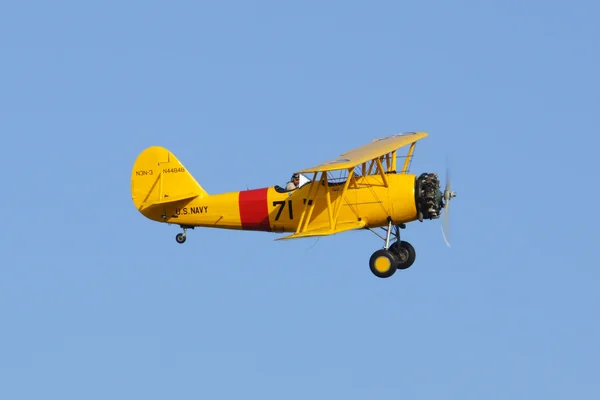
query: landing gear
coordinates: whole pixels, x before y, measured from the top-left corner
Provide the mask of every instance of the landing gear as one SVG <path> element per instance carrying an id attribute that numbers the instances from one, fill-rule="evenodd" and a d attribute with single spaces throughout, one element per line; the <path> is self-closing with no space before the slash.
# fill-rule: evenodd
<path id="1" fill-rule="evenodd" d="M 404 224 L 398 225 L 393 225 L 391 219 L 389 219 L 387 229 L 382 227 L 386 232 L 385 238 L 372 230 L 371 231 L 381 238 L 385 243 L 384 248 L 374 252 L 370 259 L 369 264 L 371 270 L 374 275 L 380 278 L 387 278 L 393 275 L 397 269 L 403 270 L 409 268 L 414 262 L 416 258 L 416 252 L 414 248 L 410 243 L 400 240 L 400 229 L 406 228 Z M 389 244 L 393 234 L 395 240 L 391 245 Z M 395 232 L 392 234 L 392 227 Z"/>
<path id="2" fill-rule="evenodd" d="M 176 239 L 177 243 L 183 244 L 186 240 L 186 234 L 184 233 L 179 233 L 176 235 Z"/>
<path id="3" fill-rule="evenodd" d="M 369 263 L 372 273 L 378 277 L 383 278 L 387 278 L 391 276 L 396 272 L 397 268 L 397 258 L 390 250 L 386 249 L 380 249 L 375 252 L 371 257 Z"/>
<path id="4" fill-rule="evenodd" d="M 182 244 L 186 241 L 186 236 L 187 230 L 188 228 L 193 229 L 195 228 L 192 226 L 187 226 L 181 225 L 182 230 L 183 228 L 183 233 L 179 233 L 177 234 L 175 240 L 176 238 L 177 243 Z"/>
<path id="5" fill-rule="evenodd" d="M 414 263 L 416 256 L 416 252 L 413 246 L 409 242 L 403 241 L 397 241 L 390 246 L 389 250 L 398 258 L 397 269 L 406 269 L 410 267 Z"/>

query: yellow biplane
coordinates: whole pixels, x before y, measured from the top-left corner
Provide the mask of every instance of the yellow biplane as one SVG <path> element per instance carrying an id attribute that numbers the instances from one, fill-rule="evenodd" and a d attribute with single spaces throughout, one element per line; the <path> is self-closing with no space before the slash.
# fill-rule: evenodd
<path id="1" fill-rule="evenodd" d="M 374 252 L 369 261 L 370 268 L 374 275 L 383 278 L 391 277 L 397 269 L 406 269 L 414 263 L 416 254 L 412 245 L 400 239 L 400 230 L 410 221 L 439 218 L 443 210 L 446 219 L 450 199 L 457 195 L 450 190 L 448 179 L 445 190 L 441 192 L 438 174 L 424 173 L 418 176 L 408 172 L 417 141 L 427 136 L 426 132 L 411 132 L 378 139 L 343 154 L 339 157 L 294 173 L 304 180 L 290 190 L 279 186 L 209 195 L 173 154 L 167 149 L 155 146 L 146 149 L 136 158 L 131 177 L 131 193 L 134 206 L 146 217 L 154 221 L 180 225 L 184 232 L 175 235 L 178 243 L 185 243 L 187 230 L 199 227 L 290 233 L 277 240 L 331 235 L 350 230 L 369 229 L 384 241 L 384 247 Z M 410 146 L 404 158 L 401 169 L 397 169 L 398 149 Z M 375 228 L 381 228 L 384 234 L 375 233 Z"/>

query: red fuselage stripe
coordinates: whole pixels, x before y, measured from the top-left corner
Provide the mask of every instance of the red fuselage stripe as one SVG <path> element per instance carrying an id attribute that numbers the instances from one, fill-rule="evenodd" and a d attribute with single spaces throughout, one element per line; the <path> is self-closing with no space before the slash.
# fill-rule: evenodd
<path id="1" fill-rule="evenodd" d="M 239 206 L 242 229 L 248 230 L 271 231 L 268 214 L 267 197 L 268 188 L 264 188 L 260 189 L 250 190 L 239 192 Z"/>

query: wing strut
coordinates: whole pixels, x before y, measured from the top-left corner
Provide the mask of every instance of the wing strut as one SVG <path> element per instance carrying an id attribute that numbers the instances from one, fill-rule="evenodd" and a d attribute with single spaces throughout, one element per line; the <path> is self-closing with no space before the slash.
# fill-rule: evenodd
<path id="1" fill-rule="evenodd" d="M 406 173 L 408 169 L 416 144 L 416 142 L 413 142 L 410 147 L 404 163 L 403 169 L 401 173 Z"/>
<path id="2" fill-rule="evenodd" d="M 344 201 L 344 197 L 350 182 L 353 178 L 354 174 L 354 168 L 349 168 L 348 171 L 348 177 L 344 185 L 342 192 L 338 198 L 337 201 L 336 207 L 333 220 L 334 224 L 334 230 L 336 226 L 337 228 L 337 222 L 343 201 Z"/>
<path id="3" fill-rule="evenodd" d="M 302 213 L 299 220 L 297 229 L 296 233 L 304 232 L 307 227 L 314 208 L 314 202 L 313 197 L 315 200 L 319 190 L 321 180 L 326 173 L 327 172 L 321 172 L 321 179 L 318 180 L 316 179 L 318 172 L 314 172 L 312 181 Z"/>
<path id="4" fill-rule="evenodd" d="M 383 181 L 384 187 L 388 187 L 388 184 L 386 175 L 382 165 L 381 158 L 377 158 L 376 160 L 379 171 Z"/>
<path id="5" fill-rule="evenodd" d="M 328 181 L 328 175 L 324 173 L 324 183 L 326 191 L 326 201 L 328 212 L 330 227 L 330 229 L 334 230 L 334 224 L 332 207 L 331 200 L 330 187 Z"/>
<path id="6" fill-rule="evenodd" d="M 318 172 L 313 173 L 313 179 L 309 191 L 305 205 L 299 219 L 296 234 L 302 233 L 307 231 L 313 211 L 315 207 L 315 202 L 322 183 L 326 191 L 325 197 L 329 218 L 330 229 L 335 230 L 337 226 L 337 222 L 342 205 L 345 200 L 345 195 L 349 186 L 351 181 L 354 181 L 354 168 L 348 168 L 348 176 L 344 184 L 342 191 L 334 203 L 331 200 L 331 187 L 328 181 L 327 172 L 323 171 L 320 175 L 320 179 L 316 180 Z"/>

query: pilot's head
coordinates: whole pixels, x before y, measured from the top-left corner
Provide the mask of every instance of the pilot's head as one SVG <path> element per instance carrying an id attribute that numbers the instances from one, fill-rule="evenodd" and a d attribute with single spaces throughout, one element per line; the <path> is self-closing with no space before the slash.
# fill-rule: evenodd
<path id="1" fill-rule="evenodd" d="M 294 173 L 291 178 L 291 180 L 294 184 L 298 185 L 299 183 L 299 174 L 295 173 Z"/>

